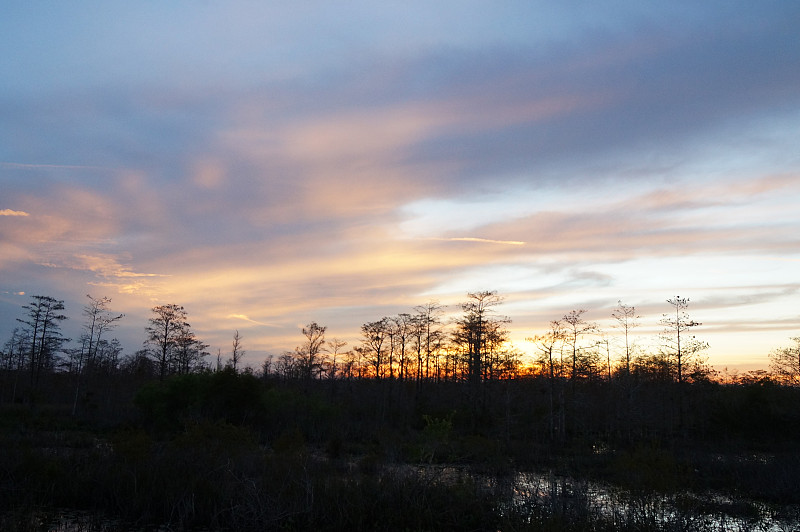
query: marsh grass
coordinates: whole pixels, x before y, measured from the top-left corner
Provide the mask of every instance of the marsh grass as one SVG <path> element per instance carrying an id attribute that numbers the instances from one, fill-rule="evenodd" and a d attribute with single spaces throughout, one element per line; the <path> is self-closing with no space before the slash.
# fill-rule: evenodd
<path id="1" fill-rule="evenodd" d="M 752 433 L 741 420 L 721 426 L 705 417 L 728 413 L 744 399 L 754 397 L 770 408 L 762 411 L 772 425 L 796 421 L 796 412 L 783 404 L 798 399 L 794 391 L 767 387 L 750 393 L 747 389 L 693 388 L 687 402 L 702 403 L 686 426 L 637 423 L 636 411 L 624 422 L 595 408 L 604 401 L 584 401 L 585 410 L 571 410 L 572 424 L 562 440 L 553 440 L 542 410 L 535 408 L 543 382 L 501 383 L 512 401 L 487 402 L 485 410 L 475 417 L 456 383 L 419 389 L 371 382 L 268 382 L 246 375 L 219 373 L 187 376 L 144 386 L 136 400 L 140 414 L 116 424 L 75 417 L 59 406 L 0 405 L 0 531 L 173 530 L 595 530 L 650 531 L 795 530 L 800 522 L 800 496 L 795 488 L 800 474 L 796 430 L 766 439 Z M 596 386 L 579 391 L 587 398 L 617 391 Z M 659 397 L 642 391 L 640 410 Z M 751 404 L 748 417 L 758 412 Z"/>

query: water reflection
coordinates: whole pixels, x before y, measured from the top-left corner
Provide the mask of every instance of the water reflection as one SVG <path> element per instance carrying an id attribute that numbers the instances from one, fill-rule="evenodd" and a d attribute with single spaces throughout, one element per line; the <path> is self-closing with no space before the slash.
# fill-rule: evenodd
<path id="1" fill-rule="evenodd" d="M 651 530 L 736 531 L 782 532 L 800 530 L 800 507 L 773 507 L 759 502 L 733 498 L 717 493 L 698 494 L 687 491 L 673 494 L 634 492 L 607 484 L 545 473 L 518 473 L 513 478 L 507 511 L 530 516 L 532 521 L 539 517 L 563 517 L 565 521 L 606 522 L 616 529 Z"/>

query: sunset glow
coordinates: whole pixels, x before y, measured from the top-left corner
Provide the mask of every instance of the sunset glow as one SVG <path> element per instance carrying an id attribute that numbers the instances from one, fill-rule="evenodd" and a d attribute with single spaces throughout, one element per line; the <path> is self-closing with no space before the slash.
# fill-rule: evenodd
<path id="1" fill-rule="evenodd" d="M 328 335 L 356 345 L 361 325 L 436 300 L 456 314 L 468 291 L 497 290 L 517 349 L 533 352 L 526 338 L 546 331 L 549 322 L 582 307 L 611 335 L 611 312 L 620 299 L 642 316 L 637 340 L 644 349 L 656 342 L 667 297 L 690 297 L 690 316 L 703 324 L 694 333 L 710 344 L 710 363 L 716 367 L 767 368 L 768 353 L 800 333 L 800 51 L 797 41 L 800 4 L 732 2 L 564 5 L 546 2 L 480 3 L 266 3 L 237 1 L 221 3 L 58 3 L 45 9 L 19 4 L 0 19 L 0 135 L 0 344 L 8 338 L 31 294 L 64 299 L 70 320 L 62 325 L 66 336 L 78 337 L 85 294 L 111 297 L 113 310 L 126 314 L 115 332 L 128 354 L 140 348 L 153 305 L 182 304 L 198 337 L 225 355 L 238 329 L 251 367 L 300 343 L 300 327 L 313 321 L 328 327 Z"/>

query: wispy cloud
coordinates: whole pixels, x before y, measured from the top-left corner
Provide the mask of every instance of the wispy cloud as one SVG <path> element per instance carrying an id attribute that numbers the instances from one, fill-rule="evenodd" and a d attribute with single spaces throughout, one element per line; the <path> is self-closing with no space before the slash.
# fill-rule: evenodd
<path id="1" fill-rule="evenodd" d="M 39 169 L 57 169 L 80 170 L 114 170 L 113 168 L 91 165 L 77 165 L 55 164 L 27 163 L 4 162 L 0 162 L 0 167 L 22 169 L 28 169 L 32 170 Z"/>
<path id="2" fill-rule="evenodd" d="M 83 269 L 94 272 L 105 278 L 119 278 L 123 279 L 134 278 L 142 278 L 165 277 L 163 274 L 147 273 L 140 273 L 132 271 L 130 267 L 120 264 L 116 257 L 108 254 L 94 255 L 79 254 L 74 256 L 75 261 L 70 264 L 70 267 L 77 269 Z"/>
<path id="3" fill-rule="evenodd" d="M 480 243 L 495 244 L 517 246 L 524 246 L 526 243 L 522 241 L 500 240 L 472 237 L 454 237 L 450 238 L 429 238 L 429 240 L 447 241 L 460 242 L 471 242 Z"/>
<path id="4" fill-rule="evenodd" d="M 265 326 L 270 327 L 278 327 L 278 325 L 266 323 L 249 318 L 246 314 L 230 314 L 225 317 L 228 319 L 234 319 L 241 320 L 257 325 Z"/>

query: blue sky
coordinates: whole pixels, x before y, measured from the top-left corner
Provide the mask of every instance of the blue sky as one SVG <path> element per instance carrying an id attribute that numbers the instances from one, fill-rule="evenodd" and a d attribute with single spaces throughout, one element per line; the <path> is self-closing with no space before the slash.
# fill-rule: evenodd
<path id="1" fill-rule="evenodd" d="M 696 333 L 710 344 L 710 361 L 717 366 L 767 367 L 767 353 L 799 333 L 800 268 L 800 45 L 800 6 L 793 2 L 596 2 L 278 3 L 252 2 L 89 2 L 44 4 L 12 2 L 0 22 L 0 334 L 4 342 L 32 293 L 64 298 L 72 319 L 65 332 L 76 337 L 86 293 L 109 297 L 126 318 L 116 332 L 130 353 L 140 346 L 150 306 L 165 303 L 184 304 L 198 334 L 215 349 L 228 352 L 234 329 L 239 329 L 252 364 L 299 344 L 299 326 L 314 320 L 354 345 L 361 324 L 437 299 L 456 312 L 467 291 L 499 290 L 519 349 L 532 350 L 524 340 L 574 308 L 586 308 L 588 317 L 605 326 L 618 299 L 636 307 L 642 317 L 639 344 L 652 347 L 669 296 L 691 297 L 691 316 L 704 324 Z"/>

